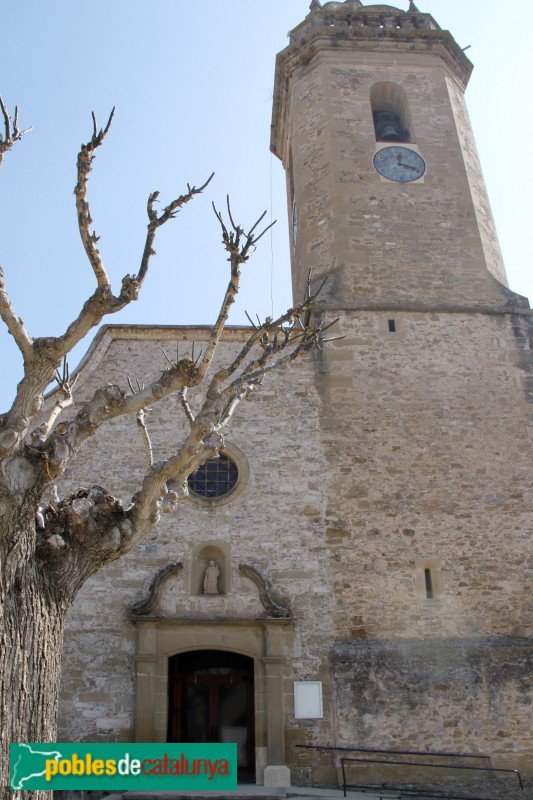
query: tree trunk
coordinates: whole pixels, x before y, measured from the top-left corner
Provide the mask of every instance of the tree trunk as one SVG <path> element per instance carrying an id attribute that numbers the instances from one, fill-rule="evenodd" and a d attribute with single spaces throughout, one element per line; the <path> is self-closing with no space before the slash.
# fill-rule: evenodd
<path id="1" fill-rule="evenodd" d="M 1 752 L 7 754 L 11 742 L 55 742 L 65 613 L 68 604 L 54 585 L 46 566 L 36 559 L 35 538 L 41 534 L 36 532 L 35 519 L 35 498 L 26 497 L 22 503 L 16 503 L 2 494 L 0 501 L 3 513 L 0 517 L 1 530 L 0 571 L 0 722 Z M 44 791 L 9 791 L 9 763 L 6 757 L 0 764 L 0 789 L 2 798 L 11 800 L 51 798 L 51 793 Z"/>

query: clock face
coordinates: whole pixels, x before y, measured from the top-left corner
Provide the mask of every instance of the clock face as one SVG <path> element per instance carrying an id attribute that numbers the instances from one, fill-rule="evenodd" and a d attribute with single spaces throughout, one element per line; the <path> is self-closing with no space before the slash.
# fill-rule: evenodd
<path id="1" fill-rule="evenodd" d="M 408 148 L 400 146 L 389 146 L 378 151 L 374 157 L 374 165 L 377 171 L 387 179 L 399 182 L 410 182 L 421 178 L 425 171 L 426 167 L 424 159 L 416 152 Z"/>

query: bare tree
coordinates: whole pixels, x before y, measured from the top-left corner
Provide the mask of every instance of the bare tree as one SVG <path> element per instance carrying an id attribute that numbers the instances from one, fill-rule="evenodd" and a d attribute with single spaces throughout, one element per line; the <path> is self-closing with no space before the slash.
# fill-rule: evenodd
<path id="1" fill-rule="evenodd" d="M 322 330 L 310 322 L 316 296 L 309 292 L 301 305 L 276 318 L 252 324 L 247 341 L 228 367 L 209 371 L 231 307 L 239 289 L 241 269 L 266 230 L 260 228 L 264 215 L 247 231 L 234 222 L 228 201 L 228 221 L 215 209 L 230 267 L 229 282 L 204 352 L 197 359 L 175 358 L 152 383 L 124 389 L 117 385 L 102 386 L 70 420 L 62 421 L 62 413 L 72 402 L 74 388 L 65 358 L 74 346 L 107 315 L 117 312 L 136 299 L 148 272 L 157 230 L 209 185 L 212 175 L 201 187 L 192 186 L 160 211 L 156 211 L 157 191 L 148 196 L 146 240 L 137 274 L 124 276 L 119 294 L 114 294 L 96 242 L 87 194 L 88 178 L 96 151 L 108 133 L 114 113 L 100 130 L 93 113 L 93 136 L 78 152 L 75 194 L 80 236 L 96 280 L 96 289 L 61 336 L 33 338 L 12 305 L 0 270 L 0 315 L 24 359 L 24 373 L 11 408 L 0 416 L 0 705 L 2 755 L 0 786 L 8 787 L 8 743 L 55 741 L 63 630 L 66 613 L 84 582 L 104 565 L 126 554 L 157 522 L 163 507 L 177 504 L 186 492 L 187 476 L 221 449 L 223 433 L 243 396 L 260 386 L 267 373 L 291 362 L 324 341 Z M 146 475 L 127 507 L 99 486 L 60 499 L 53 488 L 71 459 L 98 428 L 115 417 L 136 413 L 146 452 Z M 153 463 L 151 446 L 144 420 L 144 410 L 175 392 L 187 415 L 189 429 L 178 451 L 162 462 Z M 23 135 L 0 100 L 5 132 L 0 138 L 0 159 Z M 37 418 L 43 407 L 43 394 L 55 377 L 58 383 L 57 399 L 45 422 Z M 187 388 L 203 386 L 200 411 L 194 416 L 187 402 Z M 48 793 L 32 792 L 36 800 Z M 168 482 L 182 489 L 169 491 Z M 14 792 L 22 798 L 30 792 Z"/>

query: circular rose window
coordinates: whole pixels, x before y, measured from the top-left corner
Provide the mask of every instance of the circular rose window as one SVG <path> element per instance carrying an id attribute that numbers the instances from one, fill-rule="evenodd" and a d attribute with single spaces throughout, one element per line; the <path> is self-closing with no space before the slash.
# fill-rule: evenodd
<path id="1" fill-rule="evenodd" d="M 189 490 L 199 497 L 206 498 L 217 498 L 229 494 L 235 487 L 239 478 L 237 466 L 233 460 L 223 452 L 218 458 L 209 459 L 188 477 L 188 484 Z"/>

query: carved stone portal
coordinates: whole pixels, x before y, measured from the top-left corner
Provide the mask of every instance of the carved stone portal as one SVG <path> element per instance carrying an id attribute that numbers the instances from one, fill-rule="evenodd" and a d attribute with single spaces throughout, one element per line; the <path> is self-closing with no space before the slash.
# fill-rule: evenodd
<path id="1" fill-rule="evenodd" d="M 136 681 L 136 742 L 163 742 L 167 740 L 169 704 L 169 664 L 174 655 L 201 650 L 222 650 L 246 656 L 254 661 L 254 688 L 255 772 L 257 782 L 272 786 L 290 785 L 290 773 L 285 762 L 285 725 L 286 713 L 284 699 L 287 694 L 286 676 L 290 671 L 284 654 L 289 651 L 293 627 L 291 608 L 277 597 L 267 576 L 256 567 L 248 564 L 239 564 L 239 578 L 245 578 L 241 591 L 248 585 L 256 606 L 243 607 L 232 602 L 239 597 L 231 592 L 220 594 L 220 583 L 231 567 L 229 560 L 223 563 L 220 576 L 216 574 L 219 562 L 212 558 L 211 563 L 198 574 L 205 583 L 204 592 L 216 587 L 220 599 L 204 601 L 194 584 L 189 591 L 180 588 L 184 611 L 181 616 L 169 613 L 169 604 L 165 604 L 164 593 L 179 580 L 182 564 L 171 564 L 160 571 L 152 581 L 147 599 L 132 608 L 131 617 L 137 628 Z M 184 613 L 187 602 L 197 604 L 196 614 Z M 215 568 L 208 576 L 209 567 Z"/>

